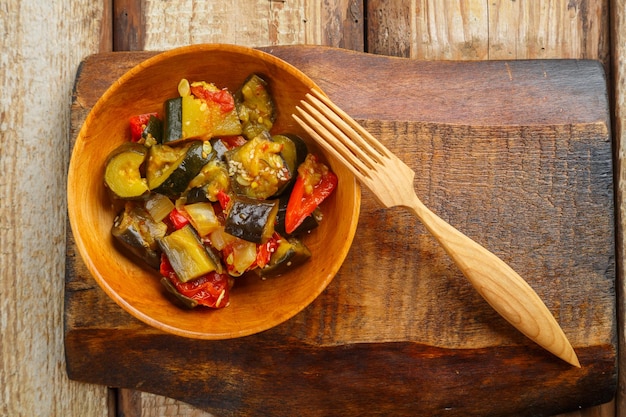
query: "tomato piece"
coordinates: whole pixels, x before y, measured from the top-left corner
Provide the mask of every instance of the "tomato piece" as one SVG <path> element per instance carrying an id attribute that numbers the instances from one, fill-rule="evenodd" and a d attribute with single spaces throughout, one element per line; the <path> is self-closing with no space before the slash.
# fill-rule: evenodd
<path id="1" fill-rule="evenodd" d="M 192 85 L 190 88 L 191 93 L 197 98 L 213 101 L 219 105 L 222 112 L 226 113 L 232 111 L 235 106 L 234 98 L 231 93 L 227 89 L 223 89 L 216 91 L 211 91 L 205 88 L 201 85 Z"/>
<path id="2" fill-rule="evenodd" d="M 131 142 L 138 142 L 142 137 L 142 135 L 151 116 L 159 117 L 157 113 L 146 113 L 144 114 L 137 115 L 130 117 L 129 121 L 131 136 Z"/>
<path id="3" fill-rule="evenodd" d="M 265 267 L 269 262 L 272 255 L 278 247 L 281 237 L 275 232 L 272 237 L 266 242 L 262 244 L 258 245 L 257 250 L 256 265 L 260 268 Z"/>
<path id="4" fill-rule="evenodd" d="M 238 136 L 228 136 L 220 137 L 220 140 L 228 150 L 231 150 L 238 147 L 243 145 L 247 141 L 245 137 L 240 135 L 236 135 Z"/>
<path id="5" fill-rule="evenodd" d="M 179 210 L 175 208 L 169 213 L 169 220 L 171 224 L 176 230 L 180 229 L 189 223 L 189 219 L 188 218 L 184 213 Z"/>
<path id="6" fill-rule="evenodd" d="M 178 292 L 184 296 L 194 300 L 200 305 L 215 308 L 222 308 L 227 306 L 229 301 L 230 291 L 229 276 L 226 274 L 220 274 L 215 271 L 184 283 L 180 281 L 170 264 L 166 256 L 162 255 L 160 270 L 161 275 L 168 279 Z"/>
<path id="7" fill-rule="evenodd" d="M 327 166 L 318 161 L 317 157 L 312 154 L 308 154 L 304 163 L 298 167 L 298 175 L 288 202 L 285 217 L 285 231 L 289 234 L 293 232 L 326 198 L 332 194 L 338 183 L 338 177 Z"/>

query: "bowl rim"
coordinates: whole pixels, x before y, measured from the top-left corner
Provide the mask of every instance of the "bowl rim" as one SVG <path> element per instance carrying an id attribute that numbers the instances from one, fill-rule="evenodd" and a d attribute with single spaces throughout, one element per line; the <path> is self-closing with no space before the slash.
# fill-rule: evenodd
<path id="1" fill-rule="evenodd" d="M 348 254 L 355 234 L 360 213 L 361 195 L 360 185 L 350 172 L 345 180 L 352 180 L 354 189 L 354 205 L 350 214 L 352 221 L 348 230 L 347 242 L 339 255 L 341 262 L 329 270 L 325 278 L 308 297 L 288 314 L 283 315 L 282 319 L 269 321 L 265 324 L 226 332 L 207 333 L 194 331 L 167 324 L 157 320 L 135 307 L 115 291 L 102 274 L 89 254 L 73 208 L 79 205 L 74 201 L 76 196 L 71 187 L 76 183 L 74 167 L 82 149 L 82 138 L 86 134 L 89 120 L 104 106 L 110 96 L 114 95 L 130 79 L 143 70 L 182 53 L 226 51 L 247 55 L 279 66 L 293 75 L 304 80 L 308 86 L 322 91 L 317 84 L 301 71 L 291 64 L 272 54 L 255 48 L 240 45 L 220 43 L 203 43 L 176 47 L 156 54 L 136 64 L 113 82 L 98 99 L 85 118 L 72 146 L 72 150 L 68 167 L 67 186 L 67 201 L 69 222 L 75 245 L 91 276 L 110 299 L 132 316 L 152 327 L 176 335 L 194 339 L 217 340 L 231 339 L 259 333 L 270 329 L 289 320 L 303 310 L 321 294 L 335 277 Z"/>

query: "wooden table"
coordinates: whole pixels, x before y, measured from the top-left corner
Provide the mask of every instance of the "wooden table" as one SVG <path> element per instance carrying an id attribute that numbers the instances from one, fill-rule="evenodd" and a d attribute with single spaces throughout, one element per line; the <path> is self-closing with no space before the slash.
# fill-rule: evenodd
<path id="1" fill-rule="evenodd" d="M 424 60 L 465 60 L 571 58 L 598 59 L 608 72 L 613 105 L 616 193 L 616 240 L 618 276 L 616 285 L 620 298 L 623 291 L 623 240 L 622 227 L 623 171 L 621 166 L 624 111 L 626 20 L 626 2 L 601 0 L 520 2 L 462 2 L 372 0 L 365 2 L 342 0 L 324 2 L 302 1 L 243 1 L 236 12 L 230 9 L 235 2 L 82 0 L 71 7 L 59 0 L 42 7 L 36 0 L 11 0 L 0 8 L 0 27 L 9 28 L 0 42 L 2 58 L 3 99 L 0 103 L 0 136 L 2 140 L 0 198 L 1 239 L 0 266 L 0 387 L 0 415 L 161 416 L 198 416 L 207 414 L 178 401 L 136 391 L 111 389 L 68 381 L 64 368 L 62 324 L 65 229 L 64 189 L 66 176 L 70 94 L 78 63 L 89 54 L 114 50 L 161 50 L 189 43 L 224 42 L 256 46 L 291 44 L 316 44 Z M 581 416 L 619 416 L 626 411 L 622 392 L 623 378 L 620 371 L 620 385 L 613 403 L 569 414 Z M 619 323 L 623 321 L 623 308 L 618 304 Z M 618 343 L 623 346 L 621 327 Z M 43 151 L 44 159 L 34 151 Z"/>

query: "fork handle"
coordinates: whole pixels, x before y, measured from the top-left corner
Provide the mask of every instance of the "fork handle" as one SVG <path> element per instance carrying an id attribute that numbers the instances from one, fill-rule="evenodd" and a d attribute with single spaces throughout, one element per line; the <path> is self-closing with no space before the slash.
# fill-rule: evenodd
<path id="1" fill-rule="evenodd" d="M 415 196 L 414 201 L 408 206 L 437 240 L 482 297 L 504 318 L 522 333 L 542 347 L 573 366 L 580 367 L 580 363 L 574 350 L 556 320 L 541 299 L 525 280 L 520 277 L 514 270 L 498 257 L 443 220 L 429 209 Z"/>

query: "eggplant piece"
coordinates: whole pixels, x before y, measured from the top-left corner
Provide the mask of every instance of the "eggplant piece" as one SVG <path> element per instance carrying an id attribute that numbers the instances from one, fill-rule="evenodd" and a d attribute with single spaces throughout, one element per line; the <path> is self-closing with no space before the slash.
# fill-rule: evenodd
<path id="1" fill-rule="evenodd" d="M 162 143 L 163 135 L 163 123 L 159 118 L 154 115 L 150 115 L 150 117 L 142 133 L 142 137 L 146 144 L 152 145 L 156 143 Z"/>
<path id="2" fill-rule="evenodd" d="M 257 199 L 266 199 L 276 195 L 291 178 L 291 174 L 281 154 L 282 144 L 273 141 L 268 132 L 264 132 L 240 146 L 227 152 L 225 156 L 228 166 L 232 190 L 237 194 Z"/>
<path id="3" fill-rule="evenodd" d="M 303 163 L 308 153 L 308 149 L 306 144 L 299 136 L 291 134 L 280 134 L 278 135 L 272 135 L 272 141 L 282 144 L 282 149 L 280 153 L 284 160 L 289 171 L 290 179 L 277 191 L 276 196 L 280 195 L 288 191 L 293 185 L 297 176 L 297 169 L 299 165 Z"/>
<path id="4" fill-rule="evenodd" d="M 319 226 L 318 215 L 319 209 L 316 209 L 311 215 L 307 216 L 301 224 L 291 234 L 287 234 L 285 228 L 285 218 L 290 194 L 284 194 L 279 197 L 279 206 L 276 219 L 275 227 L 275 231 L 282 236 L 295 236 L 307 233 Z"/>
<path id="5" fill-rule="evenodd" d="M 215 202 L 218 201 L 217 195 L 220 191 L 227 193 L 230 189 L 230 180 L 228 170 L 226 164 L 215 157 L 202 167 L 200 173 L 190 181 L 185 195 L 187 203 L 191 203 L 207 201 Z"/>
<path id="6" fill-rule="evenodd" d="M 158 240 L 164 237 L 167 231 L 167 226 L 162 222 L 155 222 L 147 211 L 139 205 L 129 202 L 125 205 L 124 211 L 115 218 L 111 232 L 114 237 L 134 254 L 143 260 L 153 268 L 158 269 L 160 264 L 160 249 L 158 244 Z"/>
<path id="7" fill-rule="evenodd" d="M 165 101 L 163 111 L 164 115 L 162 139 L 160 143 L 167 144 L 180 140 L 183 136 L 182 131 L 182 97 L 176 97 Z"/>
<path id="8" fill-rule="evenodd" d="M 228 214 L 225 224 L 225 232 L 244 240 L 258 244 L 264 243 L 273 235 L 276 216 L 278 209 L 278 200 L 258 200 L 240 196 L 233 196 L 228 210 Z"/>
<path id="9" fill-rule="evenodd" d="M 181 228 L 158 240 L 159 246 L 169 261 L 174 271 L 181 282 L 185 282 L 217 270 L 218 266 L 213 258 L 194 230 L 189 224 Z"/>
<path id="10" fill-rule="evenodd" d="M 115 198 L 124 199 L 138 199 L 148 194 L 149 190 L 146 180 L 142 176 L 142 168 L 148 152 L 146 148 L 142 144 L 130 142 L 126 142 L 116 148 L 108 155 L 105 167 L 104 181 L 106 186 Z"/>
<path id="11" fill-rule="evenodd" d="M 161 282 L 165 289 L 184 305 L 186 308 L 192 309 L 198 306 L 198 302 L 195 300 L 180 293 L 170 281 L 167 277 L 161 277 Z"/>
<path id="12" fill-rule="evenodd" d="M 150 190 L 167 196 L 174 199 L 180 196 L 187 188 L 192 179 L 198 175 L 202 169 L 215 155 L 211 152 L 207 153 L 204 147 L 204 142 L 200 141 L 193 141 L 185 145 L 179 146 L 155 145 L 150 148 L 147 164 L 146 173 L 147 183 Z"/>
<path id="13" fill-rule="evenodd" d="M 247 139 L 251 139 L 259 135 L 264 131 L 270 131 L 276 118 L 276 107 L 266 81 L 257 74 L 251 74 L 244 82 L 235 95 L 235 101 L 237 112 L 242 124 L 243 134 Z"/>
<path id="14" fill-rule="evenodd" d="M 307 261 L 311 256 L 311 252 L 301 240 L 292 237 L 290 238 L 281 238 L 278 247 L 272 255 L 269 262 L 265 267 L 255 269 L 256 273 L 262 277 L 272 277 L 284 274 Z"/>

